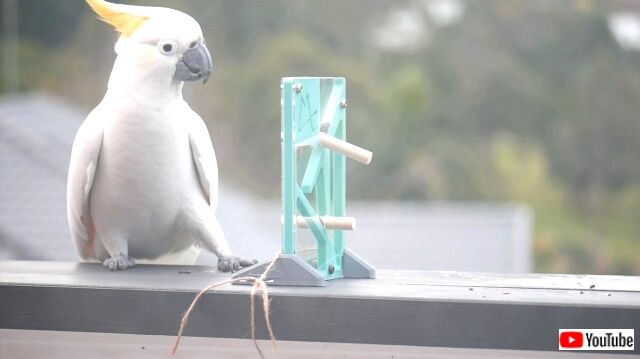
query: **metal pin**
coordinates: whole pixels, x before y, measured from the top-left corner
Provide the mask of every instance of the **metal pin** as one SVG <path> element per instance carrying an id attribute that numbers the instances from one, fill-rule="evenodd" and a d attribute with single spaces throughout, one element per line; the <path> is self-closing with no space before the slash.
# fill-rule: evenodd
<path id="1" fill-rule="evenodd" d="M 346 109 L 348 105 L 347 101 L 346 99 L 342 99 L 340 102 L 340 106 L 342 109 Z"/>

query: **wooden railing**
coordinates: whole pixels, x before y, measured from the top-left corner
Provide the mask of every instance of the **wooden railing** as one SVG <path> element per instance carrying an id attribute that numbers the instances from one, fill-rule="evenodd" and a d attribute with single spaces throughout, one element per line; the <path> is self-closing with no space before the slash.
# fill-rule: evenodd
<path id="1" fill-rule="evenodd" d="M 375 353 L 414 352 L 415 358 L 428 357 L 428 353 L 452 353 L 468 357 L 493 356 L 497 350 L 504 356 L 518 356 L 526 351 L 527 356 L 553 357 L 558 354 L 558 328 L 631 328 L 640 333 L 640 278 L 616 276 L 516 275 L 445 272 L 379 271 L 377 280 L 336 280 L 321 288 L 270 287 L 272 321 L 276 335 L 283 348 L 279 357 L 323 357 L 321 345 L 289 355 L 286 348 L 297 347 L 294 342 L 315 343 L 333 343 L 333 350 L 348 352 L 348 345 L 359 345 L 372 352 L 371 356 L 356 351 L 356 357 L 376 357 Z M 29 335 L 40 339 L 40 333 L 93 333 L 159 336 L 164 339 L 158 350 L 170 351 L 171 339 L 177 333 L 180 318 L 198 291 L 208 284 L 229 277 L 207 267 L 141 266 L 122 272 L 109 272 L 97 264 L 37 262 L 0 262 L 0 357 L 14 357 L 27 347 Z M 192 314 L 185 334 L 190 337 L 246 340 L 249 332 L 249 286 L 228 285 L 206 295 Z M 258 308 L 257 333 L 264 340 L 266 331 L 262 314 Z M 253 350 L 247 339 L 246 350 Z"/>

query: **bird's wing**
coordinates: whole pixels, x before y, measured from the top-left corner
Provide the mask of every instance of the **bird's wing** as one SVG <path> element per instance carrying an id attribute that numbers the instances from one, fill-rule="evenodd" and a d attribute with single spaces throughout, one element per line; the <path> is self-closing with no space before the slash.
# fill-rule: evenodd
<path id="1" fill-rule="evenodd" d="M 83 259 L 92 257 L 95 238 L 95 232 L 89 207 L 89 199 L 103 139 L 103 126 L 95 109 L 81 125 L 76 135 L 73 145 L 67 183 L 67 213 L 70 231 L 78 252 Z"/>
<path id="2" fill-rule="evenodd" d="M 203 120 L 193 111 L 188 120 L 189 130 L 189 137 L 192 156 L 195 164 L 200 185 L 205 196 L 211 207 L 215 210 L 218 200 L 218 167 L 215 152 L 206 126 Z"/>

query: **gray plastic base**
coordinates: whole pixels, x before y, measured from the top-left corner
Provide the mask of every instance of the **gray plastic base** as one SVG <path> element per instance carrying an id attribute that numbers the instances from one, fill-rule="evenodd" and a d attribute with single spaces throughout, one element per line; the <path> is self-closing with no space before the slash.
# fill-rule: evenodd
<path id="1" fill-rule="evenodd" d="M 272 269 L 267 276 L 268 285 L 285 286 L 325 286 L 326 282 L 322 275 L 317 272 L 314 267 L 296 255 L 287 255 L 281 254 L 276 261 Z M 376 269 L 359 256 L 345 247 L 342 266 L 344 278 L 350 278 L 373 279 L 376 277 Z M 257 278 L 263 274 L 270 262 L 264 262 L 244 269 L 234 274 L 233 278 L 248 277 Z M 251 284 L 250 283 L 237 283 L 235 284 Z"/>
<path id="2" fill-rule="evenodd" d="M 268 285 L 291 286 L 325 286 L 325 280 L 310 264 L 295 255 L 287 255 L 281 254 L 276 261 L 272 269 L 267 276 Z M 242 270 L 236 273 L 232 278 L 247 277 L 252 277 L 257 278 L 263 274 L 270 262 L 260 263 Z"/>
<path id="3" fill-rule="evenodd" d="M 374 279 L 376 278 L 376 271 L 374 267 L 349 249 L 345 248 L 344 250 L 342 267 L 343 273 L 344 278 L 351 278 Z"/>

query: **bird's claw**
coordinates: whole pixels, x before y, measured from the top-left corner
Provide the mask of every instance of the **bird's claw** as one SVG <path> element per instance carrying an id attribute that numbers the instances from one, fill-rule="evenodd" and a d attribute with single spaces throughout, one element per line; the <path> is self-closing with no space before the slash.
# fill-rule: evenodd
<path id="1" fill-rule="evenodd" d="M 219 271 L 224 272 L 234 272 L 242 268 L 248 267 L 253 265 L 257 263 L 257 259 L 250 260 L 235 256 L 219 256 L 217 267 Z"/>
<path id="2" fill-rule="evenodd" d="M 111 257 L 103 261 L 103 267 L 107 268 L 112 271 L 124 270 L 128 268 L 136 266 L 135 260 L 125 255 L 116 255 L 118 256 Z"/>

